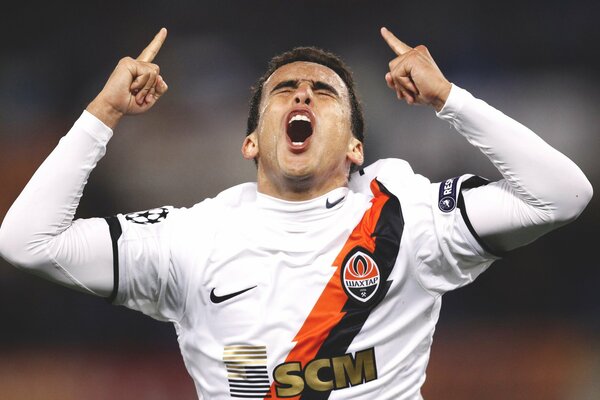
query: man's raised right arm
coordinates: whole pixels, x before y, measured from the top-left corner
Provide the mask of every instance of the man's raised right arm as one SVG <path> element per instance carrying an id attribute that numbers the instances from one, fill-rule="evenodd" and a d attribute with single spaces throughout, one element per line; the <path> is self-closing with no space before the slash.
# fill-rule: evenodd
<path id="1" fill-rule="evenodd" d="M 120 118 L 127 114 L 140 114 L 150 109 L 167 89 L 167 85 L 159 74 L 159 67 L 152 62 L 166 37 L 166 31 L 163 27 L 137 59 L 125 58 L 120 61 L 101 92 L 90 104 L 68 133 L 38 169 L 8 212 L 0 228 L 0 255 L 16 266 L 48 279 L 82 291 L 106 297 L 113 291 L 113 257 L 108 225 L 104 219 L 98 218 L 72 221 L 85 185 L 92 170 L 105 153 L 107 144 Z"/>

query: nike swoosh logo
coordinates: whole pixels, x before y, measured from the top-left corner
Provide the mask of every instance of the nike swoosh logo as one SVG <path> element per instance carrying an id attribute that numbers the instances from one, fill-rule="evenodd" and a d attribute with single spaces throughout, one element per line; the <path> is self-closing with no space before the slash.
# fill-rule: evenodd
<path id="1" fill-rule="evenodd" d="M 258 286 L 254 286 L 249 288 L 248 288 L 235 292 L 231 293 L 221 296 L 219 296 L 214 293 L 215 289 L 215 288 L 212 289 L 210 295 L 210 301 L 216 304 L 223 302 L 241 294 L 257 287 Z"/>
<path id="2" fill-rule="evenodd" d="M 329 209 L 335 206 L 345 199 L 345 195 L 337 200 L 331 203 L 330 203 L 328 198 L 326 201 L 326 208 Z"/>

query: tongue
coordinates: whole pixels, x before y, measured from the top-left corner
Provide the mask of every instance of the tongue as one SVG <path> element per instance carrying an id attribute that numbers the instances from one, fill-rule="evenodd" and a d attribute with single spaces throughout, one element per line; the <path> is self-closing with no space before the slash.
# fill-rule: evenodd
<path id="1" fill-rule="evenodd" d="M 291 122 L 288 126 L 287 133 L 289 137 L 293 143 L 303 143 L 308 137 L 312 135 L 312 127 L 310 122 L 301 120 L 297 120 Z"/>

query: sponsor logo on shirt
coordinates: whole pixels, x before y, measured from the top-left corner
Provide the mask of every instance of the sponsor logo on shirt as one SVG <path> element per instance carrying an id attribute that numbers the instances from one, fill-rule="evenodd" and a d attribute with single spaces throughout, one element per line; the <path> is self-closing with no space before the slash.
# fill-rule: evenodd
<path id="1" fill-rule="evenodd" d="M 267 368 L 267 355 L 266 346 L 262 346 L 242 344 L 225 346 L 223 352 L 223 362 L 225 363 L 230 390 L 230 396 L 235 398 L 239 397 L 246 398 L 270 398 L 269 392 L 270 384 Z"/>
<path id="2" fill-rule="evenodd" d="M 212 289 L 210 293 L 210 298 L 211 302 L 216 304 L 221 303 L 235 297 L 244 293 L 257 287 L 258 286 L 254 286 L 238 291 L 222 295 L 217 295 L 215 292 L 216 287 Z"/>
<path id="3" fill-rule="evenodd" d="M 311 399 L 311 393 L 343 389 L 376 380 L 378 376 L 374 348 L 364 350 L 332 357 L 314 359 L 303 365 L 298 361 L 285 362 L 276 366 L 273 371 L 272 381 L 274 385 L 271 388 L 267 367 L 267 353 L 266 346 L 243 344 L 224 346 L 223 358 L 227 371 L 231 397 L 257 398 L 285 398 L 303 395 Z"/>
<path id="4" fill-rule="evenodd" d="M 448 179 L 440 184 L 439 189 L 439 193 L 438 206 L 441 211 L 447 213 L 453 211 L 456 207 L 457 184 L 459 177 Z"/>
<path id="5" fill-rule="evenodd" d="M 345 199 L 345 196 L 342 197 L 332 202 L 329 201 L 329 199 L 326 199 L 326 208 L 329 209 L 333 208 L 334 207 Z"/>
<path id="6" fill-rule="evenodd" d="M 274 369 L 273 376 L 277 397 L 291 397 L 300 395 L 308 391 L 323 392 L 342 389 L 362 384 L 377 379 L 377 372 L 374 347 L 351 354 L 346 354 L 336 357 L 315 359 L 303 366 L 298 362 L 287 362 L 280 364 Z"/>

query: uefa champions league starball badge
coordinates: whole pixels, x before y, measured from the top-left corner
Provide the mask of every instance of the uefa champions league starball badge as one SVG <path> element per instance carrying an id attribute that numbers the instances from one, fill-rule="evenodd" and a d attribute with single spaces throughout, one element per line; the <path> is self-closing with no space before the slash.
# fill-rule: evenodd
<path id="1" fill-rule="evenodd" d="M 169 213 L 172 209 L 172 207 L 162 207 L 144 211 L 136 212 L 125 215 L 126 220 L 139 224 L 145 225 L 158 223 L 164 221 L 167 217 Z"/>

